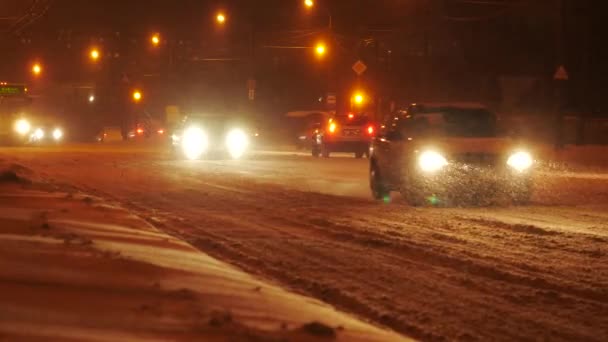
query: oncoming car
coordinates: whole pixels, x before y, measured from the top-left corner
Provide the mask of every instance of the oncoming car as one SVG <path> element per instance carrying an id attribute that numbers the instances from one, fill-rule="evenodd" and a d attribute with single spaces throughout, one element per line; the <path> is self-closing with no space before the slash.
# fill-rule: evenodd
<path id="1" fill-rule="evenodd" d="M 327 121 L 327 123 L 318 127 L 313 133 L 312 139 L 312 155 L 315 157 L 321 156 L 328 158 L 332 152 L 339 152 L 354 153 L 356 158 L 361 158 L 369 153 L 369 148 L 372 137 L 375 135 L 375 127 L 367 115 L 361 114 L 350 113 L 348 114 L 335 116 Z"/>
<path id="2" fill-rule="evenodd" d="M 188 115 L 174 131 L 171 137 L 172 146 L 175 153 L 188 159 L 193 160 L 205 157 L 221 157 L 225 156 L 235 159 L 241 158 L 249 151 L 252 135 L 246 125 L 241 121 L 233 117 L 221 115 L 213 115 L 196 114 L 192 115 Z"/>
<path id="3" fill-rule="evenodd" d="M 24 117 L 17 117 L 14 121 L 13 128 L 14 142 L 18 142 L 25 145 L 59 143 L 63 141 L 65 137 L 63 128 L 59 125 L 50 120 L 33 119 Z"/>
<path id="4" fill-rule="evenodd" d="M 400 191 L 404 198 L 412 205 L 458 204 L 462 200 L 476 201 L 482 196 L 496 194 L 505 194 L 518 203 L 524 203 L 529 200 L 532 189 L 532 174 L 534 167 L 534 157 L 528 148 L 500 135 L 495 115 L 483 106 L 474 104 L 446 104 L 415 104 L 404 110 L 398 112 L 383 125 L 379 134 L 374 140 L 370 149 L 370 186 L 373 197 L 377 199 L 388 199 L 391 191 Z"/>

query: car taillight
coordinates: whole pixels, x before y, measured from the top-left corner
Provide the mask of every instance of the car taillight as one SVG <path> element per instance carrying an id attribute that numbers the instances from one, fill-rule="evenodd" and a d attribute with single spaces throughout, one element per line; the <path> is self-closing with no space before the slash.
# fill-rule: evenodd
<path id="1" fill-rule="evenodd" d="M 374 133 L 374 127 L 371 125 L 367 127 L 367 132 L 369 135 L 373 135 Z"/>
<path id="2" fill-rule="evenodd" d="M 331 124 L 330 122 L 329 128 L 330 129 L 328 129 L 330 133 L 334 133 L 336 131 L 337 127 L 337 126 L 333 121 Z"/>

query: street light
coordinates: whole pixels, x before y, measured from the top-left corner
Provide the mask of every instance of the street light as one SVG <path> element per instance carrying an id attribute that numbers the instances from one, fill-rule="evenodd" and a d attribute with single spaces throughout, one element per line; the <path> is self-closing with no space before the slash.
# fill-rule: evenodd
<path id="1" fill-rule="evenodd" d="M 324 56 L 326 52 L 326 48 L 324 44 L 322 43 L 318 43 L 315 48 L 315 53 L 320 57 Z"/>
<path id="2" fill-rule="evenodd" d="M 140 102 L 143 96 L 141 92 L 138 90 L 134 90 L 132 96 L 134 101 L 136 102 Z"/>
<path id="3" fill-rule="evenodd" d="M 42 72 L 42 67 L 40 63 L 35 63 L 32 67 L 32 69 L 31 70 L 34 76 L 39 76 Z"/>
<path id="4" fill-rule="evenodd" d="M 155 34 L 151 36 L 150 40 L 152 45 L 156 47 L 157 46 L 159 45 L 161 40 L 160 41 L 160 36 L 159 34 Z"/>
<path id="5" fill-rule="evenodd" d="M 304 4 L 307 8 L 311 8 L 314 7 L 314 1 L 312 0 L 305 0 L 304 3 Z"/>
<path id="6" fill-rule="evenodd" d="M 98 61 L 100 57 L 100 53 L 98 49 L 96 48 L 92 48 L 89 53 L 89 55 L 90 59 L 94 62 L 96 62 Z"/>
<path id="7" fill-rule="evenodd" d="M 365 102 L 365 98 L 364 94 L 360 92 L 356 92 L 353 96 L 352 100 L 356 105 L 360 106 Z"/>
<path id="8" fill-rule="evenodd" d="M 216 20 L 218 24 L 224 24 L 226 20 L 226 16 L 221 12 L 219 12 L 216 17 Z"/>

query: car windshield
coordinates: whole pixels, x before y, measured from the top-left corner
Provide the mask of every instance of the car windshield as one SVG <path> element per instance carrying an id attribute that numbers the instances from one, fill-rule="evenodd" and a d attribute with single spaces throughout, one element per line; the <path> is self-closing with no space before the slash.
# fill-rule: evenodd
<path id="1" fill-rule="evenodd" d="M 437 107 L 439 108 L 426 108 L 423 114 L 418 114 L 414 120 L 416 126 L 418 131 L 427 133 L 436 134 L 454 137 L 494 137 L 498 134 L 496 119 L 495 115 L 483 108 Z"/>

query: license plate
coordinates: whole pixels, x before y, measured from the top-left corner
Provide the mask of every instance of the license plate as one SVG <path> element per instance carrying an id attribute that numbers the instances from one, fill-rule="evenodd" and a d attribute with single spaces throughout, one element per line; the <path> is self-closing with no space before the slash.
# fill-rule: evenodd
<path id="1" fill-rule="evenodd" d="M 360 130 L 358 129 L 344 129 L 343 131 L 343 135 L 346 136 L 359 136 L 360 134 Z"/>

